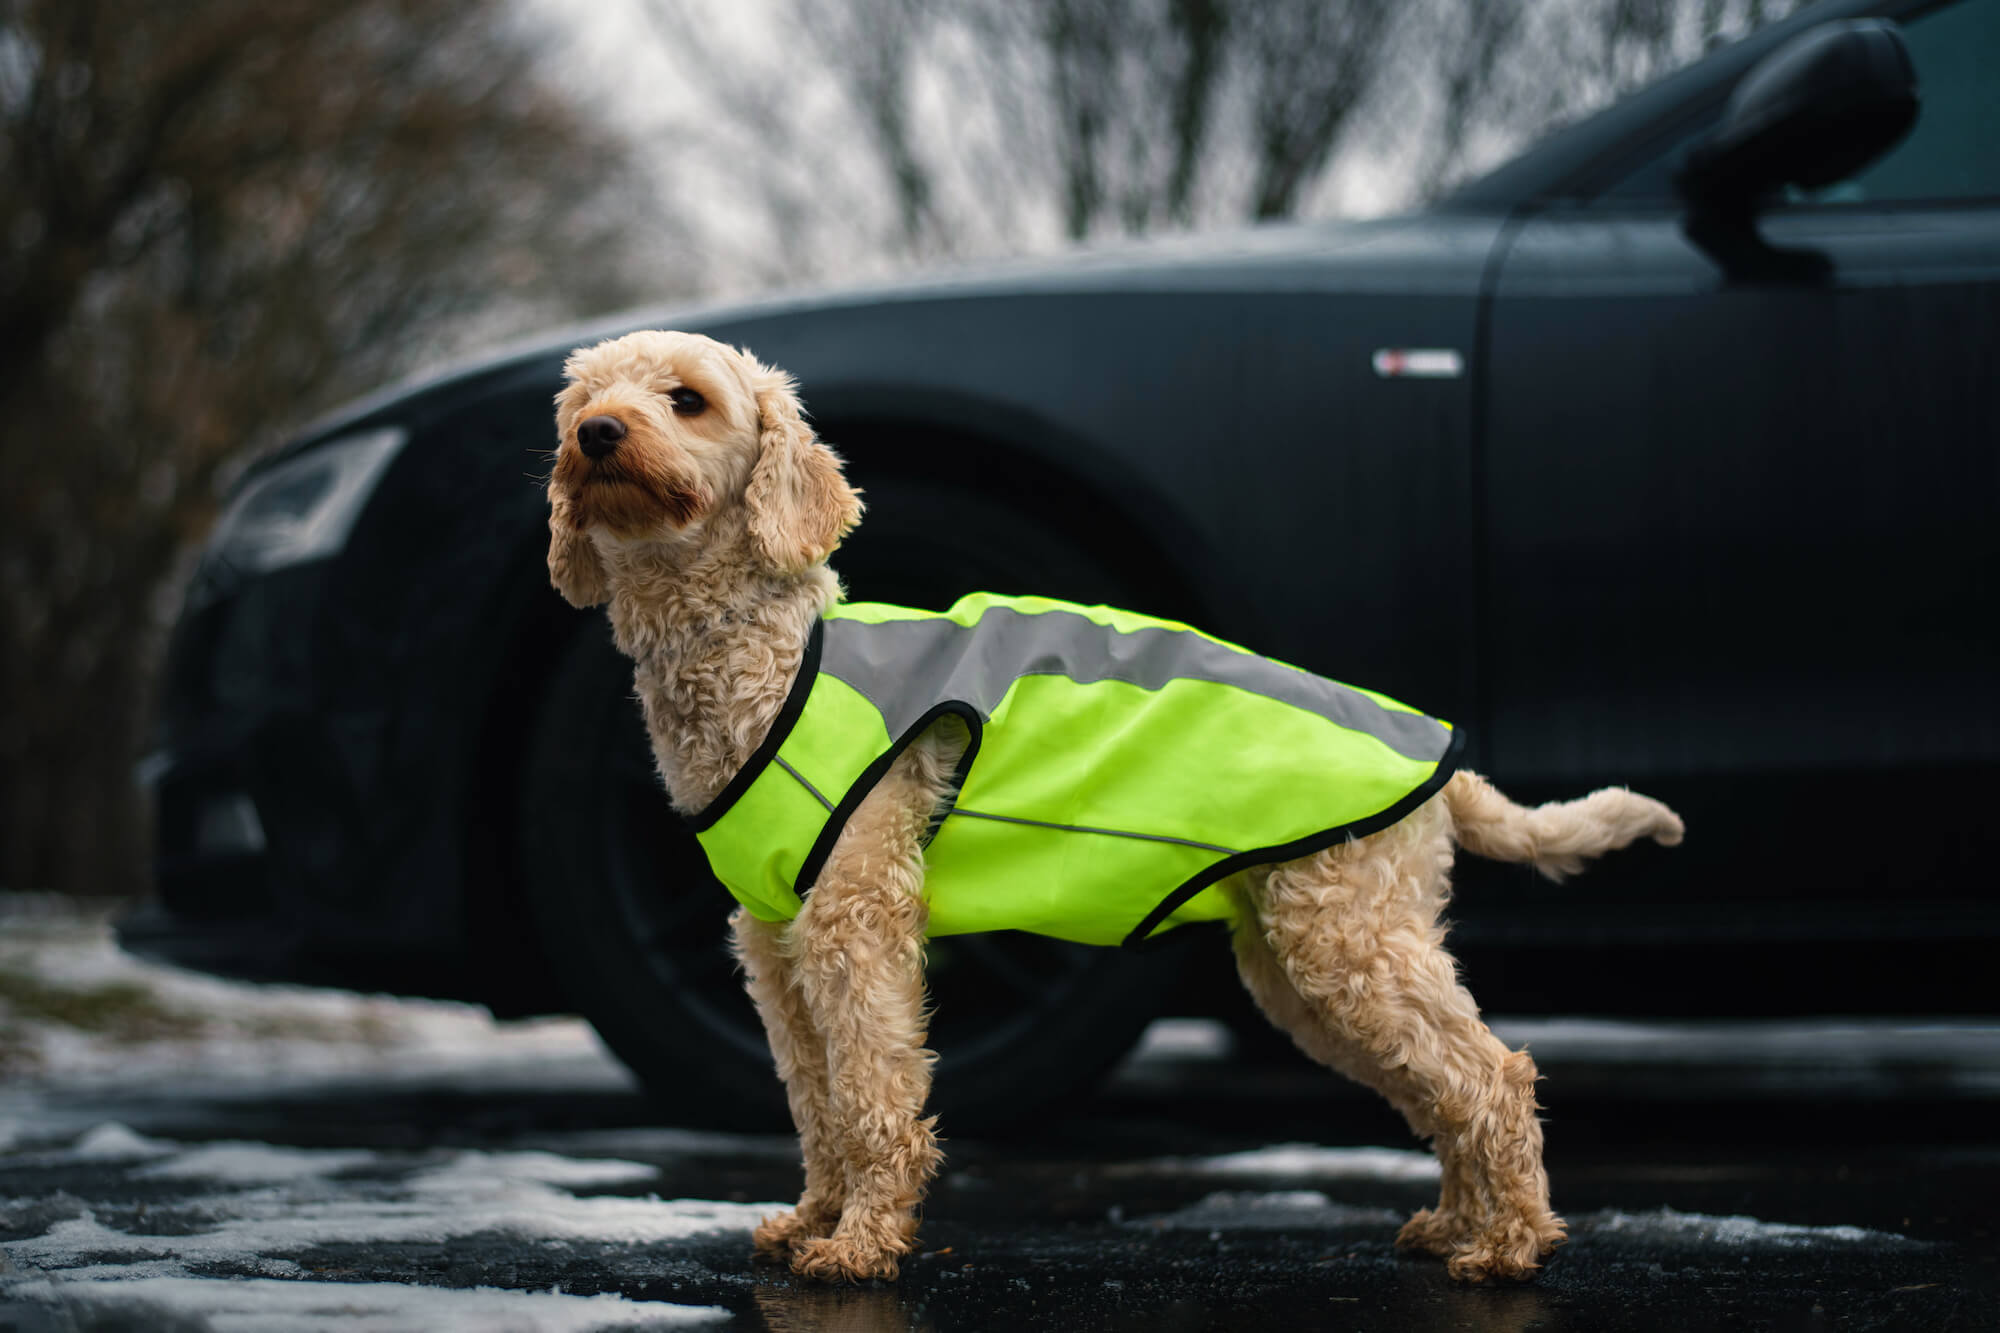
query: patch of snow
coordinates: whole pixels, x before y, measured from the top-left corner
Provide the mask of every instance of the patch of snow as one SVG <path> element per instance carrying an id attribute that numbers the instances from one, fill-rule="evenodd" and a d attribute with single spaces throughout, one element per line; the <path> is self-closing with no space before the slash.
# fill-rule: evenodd
<path id="1" fill-rule="evenodd" d="M 1989 1020 L 1841 1019 L 1795 1020 L 1719 1020 L 1696 1022 L 1641 1022 L 1570 1017 L 1491 1019 L 1492 1032 L 1510 1046 L 1527 1045 L 1540 1061 L 1634 1061 L 1760 1066 L 1776 1063 L 1798 1066 L 1873 1065 L 1921 1053 L 1927 1059 L 1990 1073 L 2000 1057 L 2000 1026 Z"/>
<path id="2" fill-rule="evenodd" d="M 798 1162 L 802 1159 L 796 1134 L 745 1134 L 666 1127 L 622 1127 L 529 1135 L 525 1139 L 558 1152 L 621 1154 L 663 1159 L 682 1157 L 743 1157 Z"/>
<path id="3" fill-rule="evenodd" d="M 206 1144 L 179 1153 L 172 1158 L 132 1171 L 134 1179 L 192 1179 L 242 1184 L 271 1183 L 323 1177 L 376 1161 L 375 1153 L 356 1149 L 294 1149 L 253 1142 L 223 1141 Z"/>
<path id="4" fill-rule="evenodd" d="M 1145 1029 L 1140 1041 L 1126 1059 L 1136 1061 L 1160 1059 L 1171 1060 L 1219 1061 L 1228 1058 L 1234 1048 L 1234 1039 L 1225 1024 L 1213 1020 L 1185 1018 L 1162 1018 L 1154 1021 Z"/>
<path id="5" fill-rule="evenodd" d="M 15 1106 L 25 1113 L 23 1118 L 9 1123 L 12 1132 L 12 1164 L 40 1167 L 77 1163 L 133 1161 L 169 1156 L 183 1149 L 180 1143 L 141 1134 L 120 1121 L 99 1119 L 102 1108 L 88 1108 L 74 1116 L 47 1116 L 32 1095 L 26 1097 L 0 1092 L 0 1100 Z"/>
<path id="6" fill-rule="evenodd" d="M 54 990 L 83 993 L 123 987 L 150 1022 L 135 1025 L 145 1036 L 120 1031 L 116 1014 L 89 1029 L 0 1005 L 0 1025 L 9 1035 L 0 1072 L 12 1092 L 147 1086 L 156 1094 L 192 1085 L 208 1096 L 225 1095 L 234 1087 L 269 1089 L 361 1076 L 431 1083 L 524 1088 L 546 1086 L 556 1070 L 564 1082 L 606 1090 L 627 1090 L 635 1084 L 583 1021 L 567 1018 L 500 1024 L 478 1006 L 227 980 L 142 961 L 116 947 L 108 910 L 49 895 L 0 894 L 0 968 Z M 17 1119 L 0 1106 L 0 1134 L 23 1132 Z"/>
<path id="7" fill-rule="evenodd" d="M 184 1214 L 173 1227 L 191 1234 L 156 1234 L 107 1226 L 86 1206 L 33 1237 L 0 1243 L 0 1250 L 25 1265 L 47 1270 L 120 1272 L 135 1258 L 167 1261 L 159 1276 L 187 1276 L 196 1268 L 259 1266 L 314 1247 L 345 1242 L 437 1243 L 482 1233 L 503 1233 L 531 1239 L 655 1245 L 712 1233 L 748 1230 L 783 1204 L 578 1195 L 565 1188 L 631 1184 L 652 1177 L 653 1168 L 633 1162 L 572 1160 L 541 1152 L 460 1152 L 435 1165 L 375 1152 L 298 1154 L 257 1145 L 226 1145 L 221 1157 L 195 1148 L 185 1158 L 244 1167 L 255 1187 L 201 1191 L 198 1226 L 187 1228 Z M 337 1160 L 342 1170 L 365 1164 L 401 1174 L 398 1178 L 326 1179 L 326 1170 Z M 134 1174 L 215 1177 L 204 1171 L 162 1173 L 153 1165 L 135 1168 Z"/>
<path id="8" fill-rule="evenodd" d="M 382 1283 L 340 1283 L 253 1279 L 205 1279 L 165 1276 L 51 1280 L 14 1284 L 10 1296 L 121 1316 L 120 1326 L 138 1327 L 137 1319 L 148 1316 L 164 1326 L 171 1317 L 201 1321 L 200 1326 L 219 1333 L 483 1333 L 501 1328 L 511 1333 L 596 1333 L 600 1330 L 681 1327 L 729 1318 L 721 1307 L 630 1300 L 613 1292 L 583 1297 L 554 1291 L 515 1291 L 485 1287 L 458 1289 Z"/>
<path id="9" fill-rule="evenodd" d="M 1338 1204 L 1319 1191 L 1304 1190 L 1271 1192 L 1215 1192 L 1196 1203 L 1171 1213 L 1130 1221 L 1125 1225 L 1166 1230 L 1300 1230 L 1390 1226 L 1399 1225 L 1404 1219 L 1401 1213 L 1385 1208 Z"/>
<path id="10" fill-rule="evenodd" d="M 1315 1179 L 1362 1179 L 1423 1182 L 1439 1180 L 1441 1171 L 1436 1158 L 1421 1151 L 1375 1147 L 1332 1147 L 1298 1143 L 1285 1143 L 1247 1151 L 1208 1157 L 1171 1157 L 1113 1167 L 1108 1174 L 1289 1177 Z"/>
<path id="11" fill-rule="evenodd" d="M 1728 1248 L 1810 1248 L 1866 1246 L 1871 1248 L 1930 1249 L 1929 1243 L 1892 1233 L 1851 1226 L 1814 1226 L 1769 1222 L 1742 1215 L 1712 1215 L 1663 1208 L 1635 1213 L 1608 1209 L 1575 1219 L 1575 1235 L 1614 1235 L 1625 1239 Z"/>
<path id="12" fill-rule="evenodd" d="M 79 1136 L 67 1151 L 66 1156 L 82 1160 L 111 1160 L 163 1156 L 177 1151 L 181 1145 L 169 1141 L 142 1135 L 120 1123 L 110 1122 L 96 1126 Z"/>
<path id="13" fill-rule="evenodd" d="M 577 1159 L 542 1151 L 485 1152 L 468 1151 L 457 1154 L 449 1164 L 423 1174 L 419 1179 L 429 1190 L 440 1191 L 464 1188 L 476 1193 L 484 1189 L 490 1180 L 501 1179 L 577 1189 L 611 1187 L 651 1179 L 659 1173 L 655 1167 L 643 1163 L 613 1159 Z"/>

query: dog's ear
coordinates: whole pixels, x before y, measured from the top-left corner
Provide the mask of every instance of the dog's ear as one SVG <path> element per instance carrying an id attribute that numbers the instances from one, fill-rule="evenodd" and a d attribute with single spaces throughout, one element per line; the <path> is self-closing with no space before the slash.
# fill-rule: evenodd
<path id="1" fill-rule="evenodd" d="M 576 525 L 567 500 L 551 491 L 550 540 L 547 561 L 552 586 L 573 606 L 584 608 L 604 604 L 610 597 L 607 575 L 602 560 L 585 532 Z"/>
<path id="2" fill-rule="evenodd" d="M 861 518 L 860 494 L 845 481 L 840 458 L 818 438 L 803 418 L 793 383 L 786 373 L 752 362 L 752 377 L 759 418 L 759 455 L 746 491 L 750 529 L 768 562 L 780 571 L 800 572 L 824 560 Z"/>

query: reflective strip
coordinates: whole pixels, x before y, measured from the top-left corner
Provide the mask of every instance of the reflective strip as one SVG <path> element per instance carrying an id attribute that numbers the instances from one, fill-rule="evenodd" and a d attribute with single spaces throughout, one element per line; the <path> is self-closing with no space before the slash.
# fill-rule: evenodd
<path id="1" fill-rule="evenodd" d="M 1018 678 L 1033 675 L 1063 676 L 1082 685 L 1113 679 L 1155 692 L 1177 679 L 1234 687 L 1302 709 L 1346 729 L 1374 737 L 1398 755 L 1425 763 L 1437 760 L 1450 747 L 1451 729 L 1429 716 L 1387 708 L 1365 692 L 1215 641 L 1194 631 L 1155 626 L 1123 631 L 1069 611 L 1024 612 L 990 605 L 973 627 L 942 618 L 874 622 L 828 617 L 821 670 L 851 685 L 881 711 L 890 735 L 900 735 L 939 700 L 963 700 L 988 718 Z"/>
<path id="2" fill-rule="evenodd" d="M 1065 831 L 1095 834 L 1154 842 L 1169 843 L 1234 855 L 1239 849 L 1169 836 L 1070 824 L 1063 824 L 974 811 L 955 806 L 949 813 L 948 818 L 965 817 Z"/>
<path id="3" fill-rule="evenodd" d="M 773 755 L 773 762 L 794 779 L 824 807 L 830 812 L 836 808 L 819 790 L 780 755 Z"/>

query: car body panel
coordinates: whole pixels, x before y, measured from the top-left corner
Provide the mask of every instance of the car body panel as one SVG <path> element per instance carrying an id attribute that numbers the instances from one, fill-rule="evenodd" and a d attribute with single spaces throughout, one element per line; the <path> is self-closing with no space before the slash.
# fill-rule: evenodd
<path id="1" fill-rule="evenodd" d="M 1772 242 L 1828 254 L 1836 272 L 1828 287 L 1725 283 L 1714 263 L 1682 237 L 1678 218 L 1542 214 L 1521 227 L 1502 265 L 1493 314 L 1486 456 L 1493 543 L 1488 582 L 1496 633 L 1487 664 L 1492 754 L 1511 771 L 1534 777 L 1583 771 L 1735 773 L 2000 759 L 2000 637 L 1989 614 L 2000 557 L 2000 495 L 1992 481 L 2000 399 L 2000 209 L 1902 210 L 1894 217 L 1829 209 L 1772 219 L 1764 229 Z"/>

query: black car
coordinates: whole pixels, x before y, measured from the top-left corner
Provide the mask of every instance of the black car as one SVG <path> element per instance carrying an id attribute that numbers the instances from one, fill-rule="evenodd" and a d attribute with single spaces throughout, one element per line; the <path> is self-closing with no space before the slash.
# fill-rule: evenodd
<path id="1" fill-rule="evenodd" d="M 634 315 L 365 401 L 247 476 L 209 543 L 176 635 L 150 778 L 157 794 L 159 902 L 123 925 L 127 948 L 214 972 L 476 1000 L 505 1015 L 579 1009 L 650 1083 L 708 1082 L 707 1116 L 737 1123 L 778 1107 L 778 1086 L 722 945 L 728 899 L 665 804 L 603 615 L 572 612 L 546 584 L 543 468 L 563 351 L 638 326 L 697 328 L 792 370 L 871 508 L 837 563 L 855 596 L 939 607 L 968 589 L 1039 593 L 1163 614 L 1455 720 L 1470 736 L 1469 763 L 1527 801 L 1626 782 L 1678 806 L 1691 829 L 1684 848 L 1636 850 L 1567 885 L 1463 861 L 1454 941 L 1489 1009 L 1674 1015 L 1994 1009 L 2000 772 L 2000 0 L 1888 4 L 1838 0 L 1811 8 L 1554 137 L 1425 213 L 1375 222 L 1293 225 L 812 298 Z M 933 942 L 939 1104 L 960 1126 L 1053 1099 L 1110 1064 L 1154 1014 L 1228 1011 L 1229 964 L 1193 929 L 1156 951 L 1118 952 L 1001 935 Z"/>

